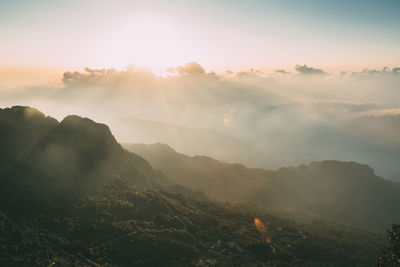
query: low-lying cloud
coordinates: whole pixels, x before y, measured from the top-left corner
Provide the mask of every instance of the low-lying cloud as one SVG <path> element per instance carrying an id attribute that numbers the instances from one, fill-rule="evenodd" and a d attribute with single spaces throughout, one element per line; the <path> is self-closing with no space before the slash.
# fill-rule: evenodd
<path id="1" fill-rule="evenodd" d="M 131 116 L 142 119 L 160 121 L 189 127 L 213 129 L 238 138 L 258 148 L 264 154 L 276 158 L 274 164 L 270 164 L 260 155 L 259 162 L 251 161 L 243 163 L 259 167 L 274 167 L 324 159 L 351 160 L 369 164 L 381 174 L 393 178 L 400 177 L 400 170 L 396 162 L 399 157 L 400 145 L 399 139 L 391 133 L 400 131 L 400 87 L 400 67 L 347 72 L 330 73 L 318 68 L 305 65 L 296 65 L 292 74 L 282 69 L 270 74 L 255 69 L 239 72 L 230 71 L 220 74 L 204 69 L 200 64 L 193 62 L 182 66 L 170 68 L 161 76 L 149 70 L 132 66 L 124 70 L 87 68 L 83 71 L 65 72 L 62 78 L 62 87 L 22 87 L 11 89 L 0 89 L 2 97 L 0 101 L 1 106 L 22 105 L 33 106 L 60 119 L 69 114 L 78 114 L 111 124 L 119 118 Z M 118 139 L 118 129 L 112 129 Z"/>
<path id="2" fill-rule="evenodd" d="M 296 71 L 301 74 L 312 75 L 326 75 L 329 73 L 327 73 L 321 69 L 310 67 L 309 67 L 306 65 L 296 65 L 295 68 Z"/>

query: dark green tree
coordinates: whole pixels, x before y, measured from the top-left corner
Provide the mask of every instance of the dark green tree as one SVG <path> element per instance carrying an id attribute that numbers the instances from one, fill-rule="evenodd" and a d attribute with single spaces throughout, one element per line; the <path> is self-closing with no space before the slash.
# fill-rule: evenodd
<path id="1" fill-rule="evenodd" d="M 377 260 L 378 267 L 379 266 L 400 266 L 400 225 L 398 224 L 393 224 L 391 230 L 390 228 L 387 232 L 387 236 L 389 243 L 386 248 L 382 250 L 382 252 L 378 255 Z"/>

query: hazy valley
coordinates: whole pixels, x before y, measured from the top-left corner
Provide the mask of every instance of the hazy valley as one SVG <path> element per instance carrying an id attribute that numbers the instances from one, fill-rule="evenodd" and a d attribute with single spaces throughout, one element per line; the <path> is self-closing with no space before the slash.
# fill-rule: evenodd
<path id="1" fill-rule="evenodd" d="M 303 265 L 373 265 L 376 255 L 384 244 L 383 234 L 368 232 L 326 220 L 330 219 L 365 228 L 383 231 L 390 221 L 398 219 L 393 203 L 397 203 L 399 188 L 390 186 L 390 182 L 374 175 L 369 167 L 353 163 L 335 162 L 318 162 L 305 166 L 285 168 L 274 171 L 248 168 L 242 165 L 222 163 L 203 156 L 190 157 L 177 153 L 166 145 L 126 145 L 134 154 L 123 149 L 117 142 L 106 125 L 96 123 L 89 119 L 70 115 L 60 122 L 32 108 L 23 107 L 0 110 L 2 164 L 1 173 L 1 227 L 3 234 L 1 240 L 1 265 L 15 264 L 44 265 L 48 264 L 89 266 L 106 265 L 153 265 L 163 264 L 179 266 L 194 265 L 280 264 Z M 262 232 L 254 224 L 255 218 L 263 222 Z M 299 216 L 297 211 L 310 211 L 306 216 Z M 358 191 L 359 183 L 364 184 L 364 191 Z M 358 194 L 357 198 L 351 198 L 351 194 Z M 373 203 L 370 199 L 382 201 Z M 378 214 L 380 219 L 372 218 Z"/>
<path id="2" fill-rule="evenodd" d="M 260 267 L 357 266 L 400 267 L 400 0 L 350 0 L 248 0 L 167 0 L 0 0 L 0 267 L 29 266 L 157 267 L 182 266 L 212 267 L 227 266 Z"/>

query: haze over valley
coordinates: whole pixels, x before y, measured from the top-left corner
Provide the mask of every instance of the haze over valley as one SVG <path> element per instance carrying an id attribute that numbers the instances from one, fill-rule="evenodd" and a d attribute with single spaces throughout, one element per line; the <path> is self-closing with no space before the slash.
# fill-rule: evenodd
<path id="1" fill-rule="evenodd" d="M 4 0 L 0 4 L 0 266 L 399 266 L 400 262 L 400 61 L 399 1 L 381 1 L 276 1 L 224 1 L 139 0 L 93 1 Z"/>

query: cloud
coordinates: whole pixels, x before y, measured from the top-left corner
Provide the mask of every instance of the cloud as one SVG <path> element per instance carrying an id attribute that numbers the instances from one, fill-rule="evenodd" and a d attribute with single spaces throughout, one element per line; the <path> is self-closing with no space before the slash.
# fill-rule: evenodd
<path id="1" fill-rule="evenodd" d="M 346 112 L 352 114 L 360 114 L 371 111 L 381 109 L 379 106 L 373 103 L 367 103 L 347 102 L 318 102 L 313 104 L 316 105 L 317 110 L 316 108 L 315 112 L 318 112 L 318 110 L 332 113 Z"/>
<path id="2" fill-rule="evenodd" d="M 83 72 L 76 71 L 72 72 L 65 72 L 63 75 L 62 81 L 66 87 L 70 87 L 84 85 L 94 86 L 98 85 L 99 86 L 103 85 L 110 86 L 118 86 L 122 83 L 147 82 L 151 80 L 155 80 L 157 77 L 151 70 L 144 68 L 137 68 L 133 66 L 128 66 L 126 70 L 118 71 L 112 68 L 110 69 L 93 69 L 86 67 Z"/>
<path id="3" fill-rule="evenodd" d="M 242 71 L 238 72 L 235 74 L 235 78 L 239 79 L 250 80 L 248 79 L 252 80 L 256 79 L 261 80 L 267 77 L 267 74 L 257 69 L 252 68 L 248 71 Z"/>
<path id="4" fill-rule="evenodd" d="M 328 73 L 327 73 L 321 69 L 313 68 L 314 67 L 309 67 L 306 65 L 296 65 L 295 68 L 296 71 L 301 74 L 312 75 L 328 75 Z"/>
<path id="5" fill-rule="evenodd" d="M 372 110 L 368 113 L 369 115 L 378 116 L 395 115 L 400 115 L 400 108 L 394 108 L 392 109 L 376 109 Z"/>
<path id="6" fill-rule="evenodd" d="M 218 74 L 208 70 L 197 63 L 193 62 L 182 66 L 170 68 L 167 75 L 158 75 L 147 69 L 131 66 L 123 70 L 86 68 L 82 71 L 69 71 L 64 73 L 61 87 L 26 87 L 9 90 L 0 89 L 1 93 L 0 106 L 22 105 L 31 105 L 60 119 L 69 114 L 76 114 L 107 123 L 121 117 L 132 116 L 139 118 L 167 122 L 184 126 L 217 130 L 240 138 L 264 151 L 284 160 L 279 163 L 284 165 L 301 163 L 308 160 L 324 158 L 363 161 L 383 170 L 382 163 L 394 161 L 387 148 L 377 147 L 373 138 L 366 137 L 362 140 L 356 131 L 349 131 L 354 120 L 367 116 L 377 116 L 379 121 L 383 115 L 396 114 L 400 106 L 400 93 L 398 89 L 400 68 L 366 69 L 356 73 L 346 72 L 331 74 L 322 80 L 320 75 L 328 75 L 325 71 L 304 65 L 297 65 L 293 74 L 281 69 L 269 74 L 256 69 L 240 72 L 230 72 Z M 363 124 L 364 129 L 370 127 L 367 118 Z M 379 152 L 372 159 L 373 149 Z M 114 129 L 114 133 L 118 138 L 118 131 Z"/>
<path id="7" fill-rule="evenodd" d="M 361 78 L 366 77 L 364 78 L 375 77 L 379 77 L 386 76 L 388 77 L 400 75 L 400 67 L 395 67 L 391 69 L 389 67 L 385 67 L 380 70 L 376 69 L 369 69 L 367 68 L 362 70 L 358 72 L 353 72 L 349 73 L 349 72 L 344 73 L 344 75 L 346 75 L 350 74 L 352 77 Z"/>
<path id="8" fill-rule="evenodd" d="M 281 69 L 275 70 L 276 73 L 286 74 L 290 74 L 290 72 L 285 71 L 287 70 Z"/>
<path id="9" fill-rule="evenodd" d="M 169 67 L 168 72 L 173 73 L 175 73 L 181 76 L 188 75 L 205 75 L 206 73 L 205 69 L 199 64 L 195 62 L 191 62 L 184 65 L 185 66 L 181 66 L 174 68 L 170 68 Z"/>
<path id="10" fill-rule="evenodd" d="M 62 82 L 66 85 L 73 85 L 75 82 L 84 80 L 86 78 L 85 75 L 79 72 L 75 71 L 76 72 L 67 72 L 63 74 Z"/>

